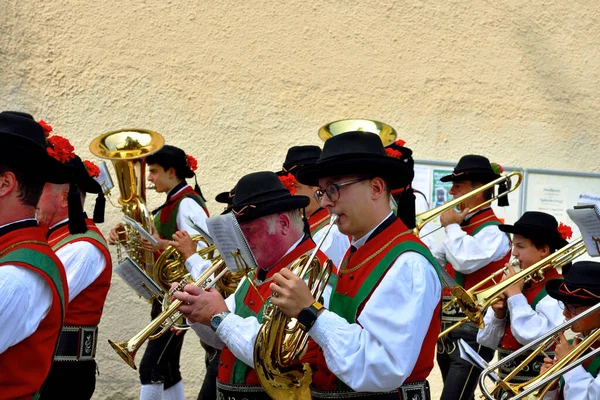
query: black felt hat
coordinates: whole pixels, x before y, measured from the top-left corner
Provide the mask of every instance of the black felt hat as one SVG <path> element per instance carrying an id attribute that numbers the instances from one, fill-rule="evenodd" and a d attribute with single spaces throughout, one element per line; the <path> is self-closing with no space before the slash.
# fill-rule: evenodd
<path id="1" fill-rule="evenodd" d="M 560 249 L 568 244 L 567 240 L 560 235 L 559 228 L 559 224 L 555 217 L 547 213 L 536 211 L 526 211 L 514 225 L 503 224 L 499 225 L 499 229 L 504 232 L 521 235 L 529 239 L 539 239 L 550 246 L 553 249 Z"/>
<path id="2" fill-rule="evenodd" d="M 473 181 L 488 183 L 500 177 L 501 176 L 494 171 L 488 158 L 480 155 L 465 155 L 458 162 L 451 175 L 446 175 L 440 179 L 442 182 Z"/>
<path id="3" fill-rule="evenodd" d="M 288 151 L 281 171 L 277 172 L 277 175 L 283 175 L 289 173 L 295 174 L 299 167 L 315 164 L 321 154 L 321 150 L 318 146 L 310 145 L 304 146 L 293 146 Z"/>
<path id="4" fill-rule="evenodd" d="M 298 209 L 303 209 L 309 204 L 310 200 L 307 196 L 292 196 L 281 182 L 276 174 L 272 172 L 257 172 L 246 175 L 239 180 L 235 187 L 235 193 L 233 199 L 232 209 L 239 223 L 249 221 L 272 214 Z"/>
<path id="5" fill-rule="evenodd" d="M 600 302 L 600 279 L 597 278 L 600 276 L 600 263 L 591 261 L 581 261 L 573 263 L 569 273 L 563 278 L 554 279 L 547 282 L 545 287 L 548 295 L 560 301 L 567 303 L 581 305 L 593 305 Z"/>
<path id="6" fill-rule="evenodd" d="M 235 192 L 235 187 L 230 191 L 226 192 L 222 192 L 216 195 L 215 197 L 215 201 L 219 203 L 230 205 L 234 204 L 233 203 L 233 199 Z"/>
<path id="7" fill-rule="evenodd" d="M 336 135 L 326 141 L 321 156 L 314 165 L 303 167 L 299 170 L 296 176 L 301 183 L 308 184 L 324 177 L 331 177 L 345 175 L 362 174 L 385 179 L 391 190 L 406 187 L 411 183 L 414 176 L 414 161 L 408 154 L 409 149 L 405 148 L 407 152 L 404 158 L 389 156 L 385 149 L 379 136 L 373 133 L 358 131 Z"/>
<path id="8" fill-rule="evenodd" d="M 42 181 L 54 183 L 65 183 L 67 179 L 68 174 L 63 165 L 49 155 L 47 151 L 48 146 L 45 133 L 42 127 L 30 114 L 13 111 L 0 112 L 0 147 L 7 156 L 13 155 L 24 161 L 23 165 L 30 167 L 29 171 L 34 172 Z"/>

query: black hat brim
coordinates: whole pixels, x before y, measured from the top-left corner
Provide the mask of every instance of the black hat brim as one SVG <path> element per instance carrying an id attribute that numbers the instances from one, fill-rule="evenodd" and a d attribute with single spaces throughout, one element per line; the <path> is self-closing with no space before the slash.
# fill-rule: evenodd
<path id="1" fill-rule="evenodd" d="M 600 302 L 600 299 L 589 298 L 585 298 L 569 295 L 564 293 L 560 291 L 560 286 L 565 280 L 561 278 L 557 278 L 549 281 L 546 283 L 545 288 L 548 295 L 555 299 L 563 302 L 564 303 L 583 305 L 594 305 Z"/>
<path id="2" fill-rule="evenodd" d="M 547 230 L 543 230 L 538 227 L 534 227 L 525 225 L 516 225 L 500 224 L 498 227 L 501 231 L 512 234 L 516 234 L 521 235 L 527 238 L 540 238 L 546 242 L 550 245 L 558 249 L 563 247 L 567 245 L 568 241 L 562 238 L 557 232 L 555 233 Z"/>
<path id="3" fill-rule="evenodd" d="M 346 157 L 340 156 L 334 157 L 320 161 L 313 165 L 304 167 L 299 170 L 296 175 L 298 181 L 304 184 L 309 185 L 316 183 L 320 178 L 359 174 L 380 177 L 386 180 L 391 190 L 405 187 L 412 182 L 414 176 L 414 172 L 407 160 L 402 160 L 397 158 L 386 156 L 368 155 L 370 154 L 360 155 L 351 154 Z"/>
<path id="4" fill-rule="evenodd" d="M 452 174 L 441 177 L 440 180 L 442 182 L 454 182 L 471 181 L 488 183 L 496 179 L 500 178 L 500 175 L 491 173 L 462 173 L 458 174 Z"/>
<path id="5" fill-rule="evenodd" d="M 308 206 L 310 199 L 306 196 L 292 196 L 290 195 L 284 198 L 276 199 L 261 203 L 256 203 L 245 205 L 243 203 L 232 208 L 238 213 L 236 216 L 238 222 L 241 223 L 251 221 L 267 215 L 289 211 L 297 209 L 302 209 Z"/>

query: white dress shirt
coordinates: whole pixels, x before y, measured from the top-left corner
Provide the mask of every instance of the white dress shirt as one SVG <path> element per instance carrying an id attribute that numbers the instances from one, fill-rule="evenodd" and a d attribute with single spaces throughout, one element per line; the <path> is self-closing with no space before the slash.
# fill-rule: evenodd
<path id="1" fill-rule="evenodd" d="M 495 225 L 483 227 L 476 235 L 471 236 L 462 230 L 459 224 L 450 224 L 444 228 L 446 234 L 442 244 L 436 245 L 431 248 L 433 254 L 440 265 L 444 266 L 446 261 L 450 262 L 455 270 L 464 274 L 470 274 L 482 268 L 492 262 L 502 259 L 510 250 L 510 242 L 508 236 Z"/>
<path id="2" fill-rule="evenodd" d="M 580 365 L 572 370 L 565 373 L 563 376 L 565 384 L 564 391 L 564 400 L 596 400 L 600 399 L 600 376 L 595 378 Z M 559 400 L 559 389 L 555 389 L 555 390 L 547 392 L 543 399 L 544 400 Z"/>
<path id="3" fill-rule="evenodd" d="M 339 268 L 345 254 L 350 246 L 350 241 L 348 236 L 341 233 L 337 225 L 334 225 L 321 246 L 320 249 L 333 263 L 338 268 Z M 329 228 L 330 224 L 328 224 L 314 234 L 313 240 L 317 245 Z"/>
<path id="4" fill-rule="evenodd" d="M 540 337 L 552 329 L 564 322 L 564 317 L 558 301 L 549 296 L 544 296 L 536 305 L 535 310 L 528 304 L 527 300 L 523 294 L 517 294 L 508 299 L 507 304 L 511 326 L 511 331 L 516 340 L 522 345 L 526 345 Z M 504 334 L 506 319 L 499 319 L 495 317 L 493 309 L 489 307 L 484 317 L 485 327 L 477 332 L 477 343 L 495 350 L 499 345 Z"/>
<path id="5" fill-rule="evenodd" d="M 24 340 L 36 331 L 41 321 L 45 318 L 49 311 L 52 303 L 52 289 L 41 275 L 29 269 L 12 265 L 5 265 L 0 268 L 0 354 L 10 347 Z M 7 224 L 0 227 L 1 228 L 7 226 Z"/>

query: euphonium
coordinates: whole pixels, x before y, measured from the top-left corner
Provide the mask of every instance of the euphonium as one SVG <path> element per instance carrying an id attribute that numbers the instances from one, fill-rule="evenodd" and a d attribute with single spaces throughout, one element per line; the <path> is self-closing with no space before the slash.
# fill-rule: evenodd
<path id="1" fill-rule="evenodd" d="M 181 300 L 175 300 L 170 303 L 169 307 L 165 310 L 145 328 L 128 341 L 122 342 L 113 342 L 109 340 L 110 344 L 126 363 L 134 369 L 137 369 L 134 360 L 137 351 L 146 340 L 152 337 L 156 337 L 167 331 L 182 315 L 176 310 L 181 304 Z M 198 279 L 191 284 L 198 287 L 201 287 L 206 290 L 222 277 L 228 270 L 220 256 L 217 256 L 214 260 L 210 267 L 205 270 Z M 214 275 L 216 275 L 214 279 L 210 279 Z M 158 333 L 154 333 L 159 329 Z"/>
<path id="2" fill-rule="evenodd" d="M 486 309 L 497 300 L 500 295 L 509 287 L 522 280 L 528 281 L 538 279 L 543 279 L 543 272 L 548 269 L 561 267 L 565 265 L 586 252 L 585 245 L 581 237 L 527 268 L 523 269 L 511 277 L 496 284 L 486 289 L 477 290 L 482 285 L 496 278 L 499 272 L 498 271 L 493 274 L 487 279 L 479 283 L 476 287 L 467 290 L 457 285 L 453 290 L 453 295 L 466 316 L 465 318 L 439 334 L 438 338 L 443 337 L 459 326 L 469 321 L 473 322 L 481 330 L 484 326 L 483 317 Z"/>
<path id="3" fill-rule="evenodd" d="M 321 140 L 325 141 L 336 135 L 348 132 L 357 131 L 368 132 L 378 134 L 384 146 L 387 146 L 395 141 L 397 136 L 397 133 L 394 128 L 389 125 L 379 121 L 363 119 L 346 119 L 344 120 L 340 120 L 329 123 L 319 129 L 318 135 Z"/>
<path id="4" fill-rule="evenodd" d="M 274 306 L 267 300 L 264 307 L 263 321 L 256 338 L 254 346 L 254 367 L 261 385 L 269 396 L 275 400 L 302 399 L 310 399 L 310 385 L 312 381 L 312 370 L 307 363 L 301 364 L 297 362 L 305 352 L 309 338 L 307 333 L 301 330 L 296 319 L 285 316 L 280 309 Z M 332 271 L 332 260 L 327 260 L 321 268 L 319 260 L 315 256 L 334 223 L 337 219 L 337 215 L 332 215 L 331 223 L 327 232 L 323 236 L 311 255 L 305 255 L 296 260 L 289 269 L 298 276 L 304 278 L 308 275 L 308 286 L 311 291 L 313 298 L 318 299 L 322 296 Z"/>
<path id="5" fill-rule="evenodd" d="M 120 192 L 119 203 L 122 207 L 123 213 L 136 221 L 149 232 L 153 232 L 153 220 L 145 204 L 146 200 L 145 167 L 145 157 L 159 150 L 164 144 L 164 138 L 158 133 L 143 129 L 123 129 L 106 133 L 94 139 L 90 145 L 90 151 L 98 157 L 111 160 L 115 169 Z M 139 233 L 128 226 L 124 226 L 124 232 L 120 232 L 119 241 L 126 247 L 128 254 L 137 264 L 145 266 L 146 272 L 151 273 L 154 262 L 153 253 L 141 249 Z"/>
<path id="6" fill-rule="evenodd" d="M 570 328 L 576 322 L 592 314 L 600 311 L 600 303 L 595 305 L 548 332 L 544 335 L 506 357 L 487 367 L 481 374 L 479 378 L 479 383 L 483 396 L 488 399 L 494 399 L 494 395 L 502 388 L 515 400 L 527 397 L 529 399 L 542 399 L 551 386 L 565 373 L 600 353 L 600 348 L 596 348 L 585 354 L 600 338 L 600 329 L 595 329 L 567 354 L 546 371 L 528 382 L 513 384 L 508 382 L 532 360 L 555 342 L 557 334 Z M 494 370 L 531 350 L 531 354 L 520 364 L 503 380 L 498 380 L 490 391 L 485 384 L 485 379 L 492 374 Z"/>

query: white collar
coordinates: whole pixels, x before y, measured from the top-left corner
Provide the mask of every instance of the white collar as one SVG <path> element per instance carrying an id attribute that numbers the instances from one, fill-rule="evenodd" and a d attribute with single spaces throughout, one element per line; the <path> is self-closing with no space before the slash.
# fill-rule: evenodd
<path id="1" fill-rule="evenodd" d="M 394 213 L 392 212 L 391 212 L 383 219 L 371 230 L 366 234 L 361 237 L 362 238 L 355 240 L 354 238 L 352 241 L 352 245 L 357 249 L 364 245 L 369 238 L 372 233 L 385 221 Z"/>
<path id="2" fill-rule="evenodd" d="M 25 218 L 20 220 L 11 222 L 4 225 L 0 226 L 0 229 L 11 225 L 14 224 L 20 223 L 21 222 L 28 221 L 32 220 L 37 222 L 36 218 Z"/>
<path id="3" fill-rule="evenodd" d="M 61 224 L 68 221 L 69 219 L 68 217 L 64 219 L 63 220 L 56 223 L 52 225 L 49 229 L 52 229 Z"/>

